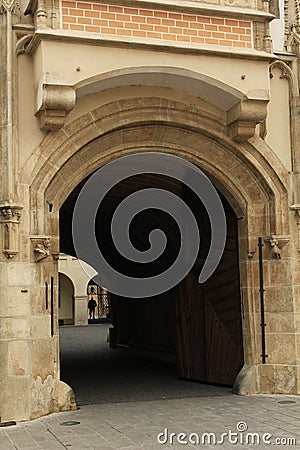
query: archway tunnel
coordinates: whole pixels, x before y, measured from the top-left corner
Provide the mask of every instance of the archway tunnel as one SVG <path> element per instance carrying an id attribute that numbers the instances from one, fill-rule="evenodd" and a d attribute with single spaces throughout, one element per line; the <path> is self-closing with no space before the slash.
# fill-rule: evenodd
<path id="1" fill-rule="evenodd" d="M 125 352 L 146 355 L 172 364 L 178 378 L 188 380 L 227 386 L 232 386 L 236 376 L 243 365 L 243 347 L 238 254 L 238 236 L 237 217 L 226 198 L 219 192 L 226 216 L 227 226 L 227 236 L 225 248 L 222 258 L 214 274 L 203 284 L 198 284 L 198 277 L 209 250 L 211 238 L 210 222 L 205 208 L 201 201 L 191 189 L 173 178 L 152 174 L 144 174 L 128 178 L 119 183 L 110 190 L 99 207 L 95 224 L 97 242 L 106 260 L 121 273 L 139 278 L 150 277 L 167 269 L 175 260 L 180 248 L 180 232 L 175 220 L 162 210 L 149 209 L 137 214 L 130 226 L 129 232 L 132 244 L 141 251 L 149 249 L 149 233 L 156 228 L 163 230 L 167 238 L 167 243 L 164 253 L 153 263 L 141 264 L 127 260 L 116 251 L 111 235 L 110 226 L 113 214 L 119 204 L 133 192 L 151 187 L 167 190 L 179 196 L 192 210 L 198 225 L 200 236 L 200 245 L 197 259 L 191 271 L 177 286 L 162 294 L 147 298 L 127 298 L 110 293 L 110 315 L 111 323 L 109 333 L 110 347 L 122 350 L 118 370 L 121 371 Z M 87 178 L 73 190 L 60 208 L 60 251 L 76 257 L 72 236 L 72 218 L 75 202 Z M 114 359 L 114 368 L 118 367 Z M 72 380 L 67 380 L 72 386 Z"/>

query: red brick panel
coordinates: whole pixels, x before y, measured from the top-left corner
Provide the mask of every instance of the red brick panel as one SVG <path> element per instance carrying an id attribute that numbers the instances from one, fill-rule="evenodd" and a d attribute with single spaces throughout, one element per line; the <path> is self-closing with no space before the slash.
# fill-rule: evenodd
<path id="1" fill-rule="evenodd" d="M 130 36 L 148 39 L 154 39 L 201 44 L 208 44 L 244 48 L 252 48 L 252 26 L 251 21 L 239 20 L 217 17 L 213 17 L 191 14 L 174 13 L 166 11 L 128 7 L 99 3 L 62 0 L 62 29 L 118 36 Z"/>

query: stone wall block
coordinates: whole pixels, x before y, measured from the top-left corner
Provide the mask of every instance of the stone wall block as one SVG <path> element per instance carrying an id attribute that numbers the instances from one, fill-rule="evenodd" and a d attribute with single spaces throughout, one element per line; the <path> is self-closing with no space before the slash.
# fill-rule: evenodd
<path id="1" fill-rule="evenodd" d="M 12 341 L 8 343 L 8 352 L 9 356 L 8 361 L 8 376 L 12 376 L 21 377 L 30 375 L 30 356 L 28 343 L 23 341 Z"/>
<path id="2" fill-rule="evenodd" d="M 253 338 L 251 334 L 248 332 L 244 332 L 243 335 L 244 354 L 244 358 L 245 364 L 251 364 L 249 365 L 258 364 L 259 362 L 259 356 L 257 351 L 256 348 L 255 342 L 253 342 Z"/>
<path id="3" fill-rule="evenodd" d="M 259 367 L 259 375 L 260 393 L 265 394 L 275 393 L 275 378 L 274 376 L 275 372 L 274 366 L 269 364 L 261 364 Z"/>
<path id="4" fill-rule="evenodd" d="M 292 286 L 279 286 L 275 287 L 269 287 L 265 291 L 264 297 L 265 303 L 265 312 L 272 312 L 285 313 L 283 312 L 292 313 L 294 310 L 294 305 L 293 290 Z M 300 309 L 300 303 L 299 306 Z"/>
<path id="5" fill-rule="evenodd" d="M 269 333 L 295 333 L 296 330 L 295 325 L 295 318 L 294 313 L 290 312 L 291 313 L 283 312 L 275 312 L 271 313 L 266 311 L 265 315 L 266 331 Z"/>
<path id="6" fill-rule="evenodd" d="M 266 352 L 268 356 L 267 361 L 270 364 L 285 364 L 288 360 L 290 364 L 295 365 L 296 363 L 296 351 L 295 334 L 287 333 L 268 333 L 268 330 L 266 330 Z"/>
<path id="7" fill-rule="evenodd" d="M 275 386 L 275 394 L 289 394 L 291 395 L 299 393 L 297 390 L 297 367 L 292 365 L 287 365 L 283 366 L 275 366 L 274 376 Z"/>
<path id="8" fill-rule="evenodd" d="M 43 317 L 39 316 L 35 317 L 31 317 L 30 322 L 30 335 L 32 339 L 48 338 L 50 335 L 51 326 L 50 323 L 50 315 L 44 315 Z"/>
<path id="9" fill-rule="evenodd" d="M 299 327 L 295 336 L 296 344 L 296 362 L 299 368 L 300 364 L 300 334 Z M 299 393 L 300 391 L 300 382 L 299 384 Z"/>
<path id="10" fill-rule="evenodd" d="M 50 374 L 52 378 L 54 375 L 54 370 L 53 363 L 56 355 L 54 346 L 55 342 L 55 338 L 50 338 L 50 326 L 48 332 L 48 337 L 43 338 L 39 337 L 32 340 L 31 347 L 31 367 L 33 379 L 34 378 L 40 377 L 44 382 Z M 49 324 L 48 318 L 46 318 L 45 327 Z M 41 361 L 41 354 L 42 356 L 42 364 Z"/>
<path id="11" fill-rule="evenodd" d="M 28 420 L 30 416 L 30 377 L 21 376 L 10 376 L 12 377 L 7 377 L 4 383 L 3 390 L 5 394 L 5 400 L 1 405 L 1 421 L 17 421 Z M 6 394 L 10 392 L 10 395 Z"/>
<path id="12" fill-rule="evenodd" d="M 259 263 L 258 259 L 256 259 L 251 261 L 251 269 L 252 281 L 249 280 L 249 283 L 253 288 L 256 295 L 259 295 L 260 280 L 259 276 Z M 269 266 L 268 261 L 264 260 L 263 261 L 264 282 L 264 287 L 268 287 L 269 285 L 269 278 L 270 280 L 269 273 Z"/>
<path id="13" fill-rule="evenodd" d="M 6 304 L 6 311 L 3 311 L 3 316 L 7 315 L 9 318 L 14 316 L 19 317 L 26 317 L 30 315 L 30 294 L 31 288 L 25 287 L 24 288 L 17 286 L 9 286 L 6 290 L 7 299 Z"/>
<path id="14" fill-rule="evenodd" d="M 300 286 L 293 286 L 293 299 L 294 303 L 295 313 L 300 313 Z"/>
<path id="15" fill-rule="evenodd" d="M 8 267 L 7 272 L 8 277 L 7 278 L 7 282 L 8 286 L 21 286 L 19 287 L 27 286 L 31 286 L 33 283 L 34 277 L 33 279 L 32 268 L 30 265 L 22 263 L 23 262 L 17 263 L 11 262 Z"/>
<path id="16" fill-rule="evenodd" d="M 30 328 L 28 322 L 26 318 L 12 317 L 6 317 L 4 318 L 0 318 L 0 335 L 1 339 L 12 339 L 12 340 L 17 338 L 22 339 L 27 339 L 30 334 Z"/>
<path id="17" fill-rule="evenodd" d="M 291 268 L 290 261 L 284 260 L 286 259 L 283 259 L 279 260 L 269 260 L 268 265 L 269 286 L 275 286 L 279 287 L 283 286 L 287 286 L 291 284 Z"/>
<path id="18" fill-rule="evenodd" d="M 48 414 L 53 411 L 53 393 L 55 382 L 52 376 L 48 375 L 45 379 L 41 378 L 39 375 L 33 377 L 31 382 L 31 386 L 30 407 L 30 420 Z"/>

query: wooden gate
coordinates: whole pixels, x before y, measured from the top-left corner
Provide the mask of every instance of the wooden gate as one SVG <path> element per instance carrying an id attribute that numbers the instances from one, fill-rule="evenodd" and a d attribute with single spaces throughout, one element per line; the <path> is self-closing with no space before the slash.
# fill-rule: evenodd
<path id="1" fill-rule="evenodd" d="M 236 218 L 230 213 L 227 217 L 228 235 L 224 254 L 217 269 L 211 278 L 203 285 L 198 284 L 199 268 L 203 263 L 203 258 L 199 259 L 196 265 L 196 270 L 193 270 L 179 286 L 176 302 L 177 324 L 177 339 L 178 373 L 180 377 L 187 379 L 227 385 L 232 385 L 237 374 L 243 365 L 243 348 L 238 264 L 237 231 Z"/>

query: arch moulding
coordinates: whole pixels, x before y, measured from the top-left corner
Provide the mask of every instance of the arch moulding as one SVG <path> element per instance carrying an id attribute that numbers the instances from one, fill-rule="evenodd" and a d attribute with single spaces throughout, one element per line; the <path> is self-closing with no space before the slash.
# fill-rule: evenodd
<path id="1" fill-rule="evenodd" d="M 167 99 L 152 97 L 121 100 L 104 105 L 82 116 L 55 132 L 49 132 L 21 174 L 23 185 L 28 186 L 30 202 L 29 209 L 31 233 L 37 235 L 48 234 L 51 239 L 51 251 L 55 254 L 59 252 L 59 208 L 78 183 L 107 162 L 128 154 L 147 151 L 164 152 L 182 157 L 197 165 L 208 174 L 216 186 L 226 197 L 234 209 L 239 221 L 239 248 L 240 276 L 244 315 L 243 330 L 245 353 L 245 364 L 253 368 L 260 364 L 260 353 L 256 336 L 258 326 L 253 304 L 253 290 L 256 284 L 253 268 L 257 262 L 248 260 L 249 250 L 257 247 L 257 236 L 287 235 L 289 230 L 287 198 L 288 174 L 276 156 L 260 137 L 255 136 L 242 145 L 229 137 L 226 125 L 216 118 L 210 119 L 207 114 L 193 106 Z M 238 392 L 259 393 L 258 371 L 251 369 L 250 374 L 252 388 L 247 391 L 247 381 L 239 387 Z"/>
<path id="2" fill-rule="evenodd" d="M 150 97 L 121 100 L 102 106 L 75 120 L 59 131 L 48 133 L 21 173 L 22 183 L 30 188 L 31 233 L 38 235 L 49 233 L 45 212 L 45 201 L 53 206 L 53 212 L 57 211 L 63 202 L 76 185 L 95 170 L 111 160 L 127 154 L 144 151 L 157 151 L 170 153 L 188 159 L 207 172 L 218 187 L 228 199 L 239 217 L 253 214 L 257 215 L 259 210 L 263 211 L 266 223 L 262 233 L 286 234 L 286 218 L 282 216 L 284 210 L 282 202 L 286 200 L 287 173 L 280 162 L 263 140 L 255 136 L 244 144 L 238 144 L 228 136 L 225 125 L 219 121 L 209 119 L 206 114 L 193 106 L 161 98 Z"/>

